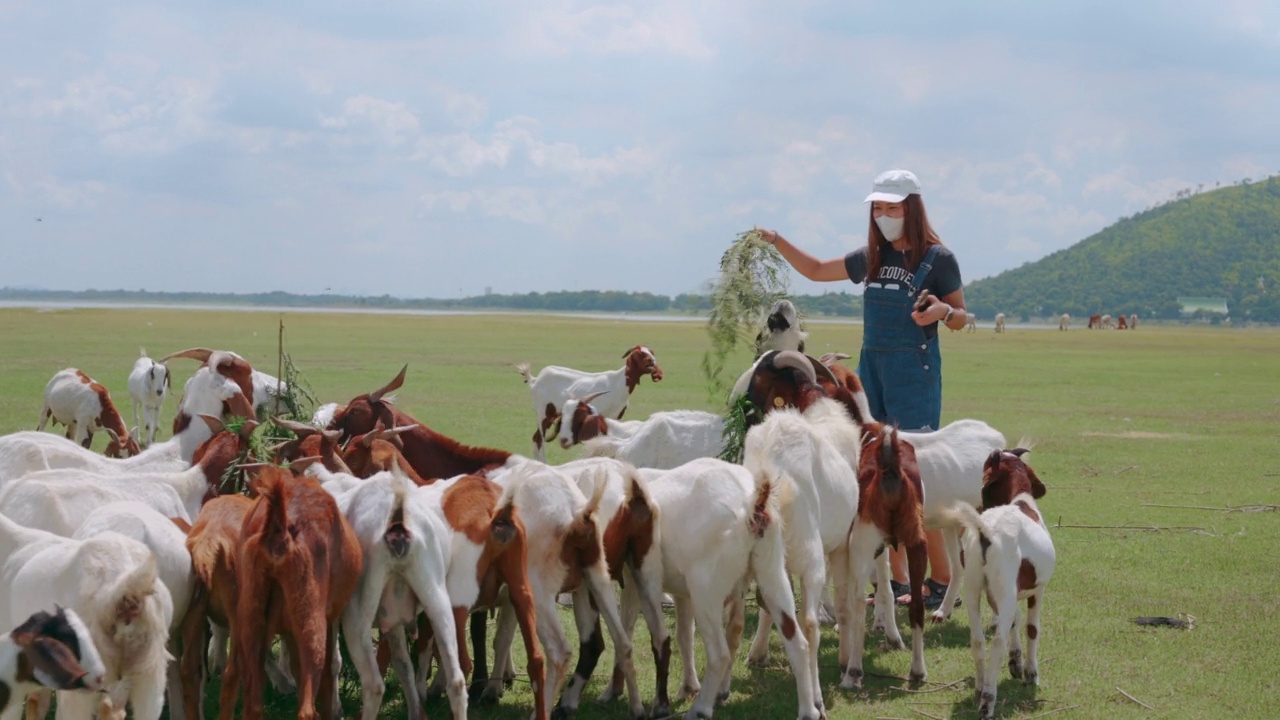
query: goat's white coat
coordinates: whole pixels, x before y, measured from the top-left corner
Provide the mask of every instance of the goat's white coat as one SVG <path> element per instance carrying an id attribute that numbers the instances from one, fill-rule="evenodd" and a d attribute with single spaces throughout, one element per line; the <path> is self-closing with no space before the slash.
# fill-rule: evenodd
<path id="1" fill-rule="evenodd" d="M 66 426 L 68 438 L 78 444 L 83 444 L 96 432 L 104 428 L 99 421 L 105 408 L 101 397 L 96 393 L 75 368 L 67 368 L 55 374 L 45 387 L 44 400 L 37 429 L 42 431 L 49 419 Z M 117 412 L 112 405 L 110 412 Z"/>
<path id="2" fill-rule="evenodd" d="M 622 624 L 617 600 L 605 561 L 598 508 L 605 489 L 602 477 L 589 500 L 571 476 L 541 462 L 524 462 L 493 478 L 505 490 L 500 505 L 510 497 L 524 527 L 528 555 L 527 575 L 536 610 L 537 633 L 545 655 L 546 679 L 544 690 L 547 708 L 557 707 L 556 697 L 568 676 L 568 664 L 571 653 L 568 639 L 560 622 L 555 599 L 572 571 L 564 562 L 561 552 L 566 531 L 584 515 L 595 515 L 598 532 L 594 541 L 599 544 L 599 554 L 595 564 L 581 569 L 582 583 L 593 598 L 611 636 L 627 687 L 631 716 L 638 717 L 643 713 L 632 656 L 632 641 Z M 512 617 L 500 620 L 494 660 L 494 668 L 505 668 L 510 646 Z M 571 682 L 559 704 L 571 711 L 576 710 L 583 687 Z M 501 678 L 501 670 L 493 674 Z"/>
<path id="3" fill-rule="evenodd" d="M 110 699 L 116 710 L 123 710 L 127 699 L 137 720 L 157 720 L 163 707 L 167 661 L 171 659 L 165 649 L 173 612 L 171 596 L 157 575 L 157 563 L 150 549 L 137 541 L 108 531 L 87 540 L 74 540 L 22 526 L 0 516 L 0 623 L 10 627 L 55 603 L 75 610 L 86 622 L 105 665 Z M 97 706 L 95 697 L 76 692 L 60 692 L 58 700 L 58 717 L 67 720 L 88 720 Z M 120 623 L 116 611 L 125 598 L 141 605 L 136 620 Z"/>
<path id="4" fill-rule="evenodd" d="M 767 513 L 772 520 L 760 538 L 753 535 L 750 525 L 761 488 L 746 468 L 710 458 L 696 460 L 671 470 L 639 469 L 652 502 L 660 510 L 661 558 L 664 589 L 676 598 L 677 644 L 684 662 L 684 691 L 698 694 L 686 718 L 711 717 L 717 695 L 728 694 L 732 663 L 743 630 L 744 590 L 753 576 L 764 601 L 776 612 L 775 621 L 781 631 L 786 618 L 795 618 L 795 605 L 785 568 L 785 544 L 775 499 L 769 499 Z M 809 648 L 803 632 L 796 632 L 784 642 L 797 685 L 799 717 L 806 720 L 819 717 L 814 679 L 810 675 Z M 693 668 L 692 636 L 695 619 L 708 659 L 701 687 Z M 730 632 L 725 632 L 725 606 L 730 606 Z"/>
<path id="5" fill-rule="evenodd" d="M 146 446 L 154 444 L 159 427 L 161 411 L 170 383 L 168 366 L 151 359 L 143 349 L 128 378 L 128 388 L 131 399 L 134 424 L 134 432 L 140 436 L 139 441 Z"/>
<path id="6" fill-rule="evenodd" d="M 362 682 L 363 720 L 375 720 L 381 707 L 385 685 L 376 660 L 369 629 L 376 623 L 391 643 L 393 662 L 413 718 L 422 717 L 418 691 L 402 625 L 414 622 L 420 605 L 426 609 L 441 656 L 446 687 L 455 720 L 466 720 L 467 698 L 459 657 L 452 607 L 454 603 L 448 590 L 451 576 L 469 576 L 474 585 L 479 549 L 462 537 L 457 537 L 442 515 L 437 490 L 417 487 L 398 471 L 376 473 L 337 497 L 337 503 L 359 539 L 364 557 L 364 568 L 358 589 L 343 612 L 342 625 L 350 655 Z M 403 557 L 393 557 L 384 539 L 397 503 L 403 508 L 403 524 L 410 534 L 409 548 Z M 474 556 L 472 564 L 452 562 L 455 549 L 463 556 Z"/>
<path id="7" fill-rule="evenodd" d="M 546 407 L 561 408 L 570 398 L 584 398 L 595 393 L 602 393 L 593 403 L 601 415 L 611 418 L 619 418 L 627 407 L 630 395 L 626 383 L 626 371 L 629 360 L 624 360 L 622 367 L 614 370 L 592 373 L 562 366 L 552 365 L 543 367 L 536 376 L 530 376 L 527 363 L 516 366 L 529 386 L 540 433 Z M 535 444 L 535 459 L 545 461 L 545 437 L 542 444 Z M 640 346 L 639 352 L 647 353 L 656 363 L 656 358 L 647 346 Z"/>
<path id="8" fill-rule="evenodd" d="M 86 476 L 62 477 L 47 482 L 36 474 L 8 483 L 0 492 L 0 514 L 23 525 L 67 537 L 71 537 L 93 510 L 108 503 L 120 501 L 141 501 L 167 518 L 180 518 L 190 523 L 193 517 L 184 503 L 184 499 L 172 485 L 160 482 L 146 482 L 135 484 L 116 478 Z M 60 473 L 64 471 L 46 471 L 52 473 Z"/>
<path id="9" fill-rule="evenodd" d="M 130 474 L 140 472 L 160 472 L 181 471 L 191 464 L 180 457 L 180 438 L 176 437 L 149 447 L 136 456 L 121 459 L 105 457 L 60 436 L 36 431 L 20 431 L 0 437 L 0 487 L 6 482 L 36 471 L 64 468 L 78 468 L 97 474 Z M 193 432 L 192 428 L 204 423 L 193 423 L 186 432 Z"/>
<path id="10" fill-rule="evenodd" d="M 759 482 L 775 483 L 786 546 L 787 570 L 800 580 L 801 603 L 800 625 L 808 641 L 810 672 L 815 679 L 815 694 L 821 703 L 821 689 L 817 682 L 820 629 L 818 615 L 826 582 L 829 558 L 835 582 L 838 619 L 844 627 L 845 595 L 850 592 L 848 570 L 849 535 L 858 511 L 859 491 L 856 472 L 861 431 L 838 401 L 822 398 L 802 412 L 787 408 L 770 413 L 746 434 L 743 464 Z M 765 660 L 769 630 L 769 612 L 761 608 L 758 629 L 748 657 L 757 662 Z"/>
<path id="11" fill-rule="evenodd" d="M 614 437 L 611 425 L 609 435 L 598 436 L 584 442 L 584 457 L 612 457 L 639 467 L 670 469 L 695 459 L 720 455 L 723 445 L 724 419 L 719 415 L 704 411 L 679 410 L 654 413 L 640 424 L 629 437 Z"/>
<path id="12" fill-rule="evenodd" d="M 188 608 L 195 585 L 191 556 L 186 547 L 186 534 L 171 520 L 144 503 L 133 501 L 120 501 L 106 504 L 92 511 L 71 537 L 77 540 L 84 540 L 108 532 L 113 532 L 140 542 L 150 548 L 156 560 L 159 577 L 170 595 L 173 611 L 169 632 L 170 640 L 176 640 L 181 634 L 180 627 Z M 171 719 L 180 720 L 186 718 L 182 697 L 182 679 L 177 662 L 168 664 L 168 696 Z M 170 642 L 170 648 L 176 658 L 177 642 Z"/>
<path id="13" fill-rule="evenodd" d="M 1030 494 L 1021 493 L 1009 504 L 988 509 L 979 515 L 970 503 L 958 503 L 947 513 L 970 530 L 965 537 L 964 592 L 970 621 L 971 645 L 980 700 L 979 716 L 985 718 L 993 717 L 1000 671 L 1007 648 L 1011 673 L 1028 684 L 1038 684 L 1038 646 L 1039 622 L 1046 586 L 1053 574 L 1056 563 L 1055 549 L 1038 507 Z M 994 634 L 989 656 L 984 660 L 985 642 L 980 603 L 983 597 L 990 598 L 994 613 Z M 1018 600 L 1028 600 L 1027 624 L 1028 632 L 1026 665 L 1022 665 L 1018 626 Z M 1018 588 L 1019 570 L 1024 560 L 1029 562 L 1036 572 L 1036 585 L 1024 591 Z M 1032 520 L 1018 504 L 1028 506 L 1038 517 Z M 980 536 L 990 543 L 983 551 Z"/>

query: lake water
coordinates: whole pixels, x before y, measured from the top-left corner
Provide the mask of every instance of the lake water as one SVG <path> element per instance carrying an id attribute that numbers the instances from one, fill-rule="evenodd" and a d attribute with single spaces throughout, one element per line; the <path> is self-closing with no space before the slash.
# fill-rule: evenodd
<path id="1" fill-rule="evenodd" d="M 134 303 L 69 300 L 47 301 L 21 300 L 0 300 L 0 308 L 27 308 L 39 311 L 51 311 L 69 309 L 148 309 L 210 311 L 288 313 L 357 314 L 440 316 L 478 315 L 542 316 L 553 317 L 579 317 L 589 319 L 643 322 L 683 322 L 706 323 L 706 317 L 702 315 L 685 315 L 646 313 L 572 312 L 504 310 L 386 308 L 366 307 L 310 307 L 197 304 Z M 804 320 L 805 324 L 834 324 L 861 325 L 861 318 L 811 317 Z M 1023 323 L 1008 322 L 1006 328 L 1025 330 L 1057 330 L 1057 324 Z M 992 332 L 993 323 L 989 320 L 979 324 L 979 331 Z"/>

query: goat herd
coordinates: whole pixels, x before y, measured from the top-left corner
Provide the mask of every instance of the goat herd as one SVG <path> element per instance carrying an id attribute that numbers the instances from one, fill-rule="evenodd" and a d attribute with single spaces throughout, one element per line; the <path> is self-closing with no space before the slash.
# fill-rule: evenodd
<path id="1" fill-rule="evenodd" d="M 459 443 L 417 422 L 388 396 L 404 382 L 405 370 L 381 389 L 321 409 L 312 424 L 276 419 L 297 437 L 272 448 L 274 462 L 246 465 L 249 493 L 219 495 L 225 476 L 241 463 L 259 420 L 275 413 L 282 384 L 232 352 L 193 348 L 153 362 L 143 354 L 130 381 L 136 428 L 131 435 L 104 388 L 76 369 L 59 373 L 49 384 L 41 417 L 68 425 L 67 439 L 36 431 L 0 436 L 0 621 L 13 631 L 0 640 L 0 708 L 6 717 L 44 717 L 54 689 L 63 718 L 158 718 L 167 699 L 171 719 L 202 718 L 205 677 L 221 672 L 220 717 L 231 718 L 241 694 L 245 719 L 262 717 L 264 682 L 297 692 L 300 718 L 338 717 L 339 629 L 360 679 L 364 720 L 380 713 L 388 664 L 399 677 L 410 718 L 423 718 L 423 693 L 445 692 L 456 720 L 466 717 L 470 693 L 496 700 L 510 677 L 512 635 L 522 633 L 537 719 L 572 714 L 605 646 L 600 619 L 613 641 L 614 668 L 601 700 L 626 695 L 630 718 L 670 716 L 671 640 L 662 605 L 663 592 L 674 597 L 682 697 L 694 696 L 686 718 L 706 718 L 728 695 L 733 663 L 744 626 L 745 591 L 754 582 L 761 617 L 747 660 L 758 664 L 767 657 L 771 627 L 778 628 L 796 683 L 798 718 L 827 716 L 818 672 L 819 612 L 828 583 L 833 584 L 842 688 L 861 688 L 866 620 L 864 594 L 875 573 L 874 620 L 895 647 L 905 648 L 893 610 L 886 545 L 905 547 L 910 574 L 911 680 L 924 680 L 925 528 L 941 528 L 953 568 L 962 568 L 932 620 L 949 618 L 963 583 L 982 717 L 992 717 L 1004 655 L 1014 676 L 1035 684 L 1040 603 L 1054 567 L 1054 549 L 1036 504 L 1045 486 L 1000 433 L 979 420 L 959 420 L 930 433 L 905 433 L 871 419 L 858 377 L 831 356 L 816 360 L 795 347 L 763 351 L 734 387 L 755 406 L 741 464 L 718 460 L 725 421 L 715 414 L 674 410 L 639 422 L 619 420 L 642 377 L 663 378 L 653 351 L 636 345 L 618 370 L 597 374 L 550 366 L 534 376 L 521 365 L 538 416 L 533 458 Z M 179 403 L 172 440 L 154 442 L 168 382 L 167 362 L 176 357 L 200 362 Z M 649 627 L 657 686 L 646 710 L 637 680 L 631 632 L 639 614 Z M 580 656 L 570 676 L 571 648 L 555 603 L 559 593 L 572 593 Z M 560 465 L 545 464 L 543 443 L 558 436 L 565 447 L 584 441 L 588 456 Z M 994 639 L 987 657 L 979 602 L 986 597 L 996 616 Z M 498 611 L 490 676 L 485 635 L 488 610 Z M 97 428 L 112 435 L 108 458 L 87 449 Z M 703 677 L 694 673 L 694 625 L 706 647 Z M 1017 631 L 1018 599 L 1027 602 L 1025 660 Z M 472 662 L 463 632 L 469 616 Z"/>

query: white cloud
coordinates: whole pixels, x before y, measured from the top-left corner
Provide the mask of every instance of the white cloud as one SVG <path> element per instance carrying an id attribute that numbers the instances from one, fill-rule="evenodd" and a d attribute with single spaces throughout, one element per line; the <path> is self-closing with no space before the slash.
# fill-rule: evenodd
<path id="1" fill-rule="evenodd" d="M 699 23 L 679 3 L 638 3 L 633 6 L 618 4 L 593 6 L 578 10 L 565 8 L 545 9 L 529 13 L 523 33 L 524 39 L 533 50 L 558 55 L 566 55 L 580 52 L 592 55 L 633 54 L 656 51 L 697 59 L 706 59 L 714 56 L 714 51 L 703 38 Z"/>
<path id="2" fill-rule="evenodd" d="M 398 145 L 414 138 L 419 132 L 419 123 L 417 117 L 401 102 L 393 102 L 365 95 L 348 98 L 343 104 L 343 114 L 333 117 L 322 117 L 320 121 L 323 128 L 346 128 L 355 126 L 362 121 L 367 122 L 382 140 L 392 145 Z"/>

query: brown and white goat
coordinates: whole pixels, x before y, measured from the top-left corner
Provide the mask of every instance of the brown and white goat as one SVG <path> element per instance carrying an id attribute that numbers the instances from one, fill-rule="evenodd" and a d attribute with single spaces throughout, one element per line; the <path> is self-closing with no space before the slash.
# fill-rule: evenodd
<path id="1" fill-rule="evenodd" d="M 271 449 L 273 460 L 278 464 L 286 464 L 308 457 L 319 457 L 321 463 L 332 473 L 351 473 L 351 470 L 344 460 L 340 443 L 341 432 L 334 430 L 326 430 L 310 425 L 277 417 L 272 420 L 276 426 L 292 431 L 296 437 L 277 444 Z"/>
<path id="2" fill-rule="evenodd" d="M 424 478 L 417 473 L 402 452 L 403 442 L 399 437 L 402 433 L 412 430 L 413 426 L 385 429 L 379 423 L 373 431 L 352 438 L 345 449 L 343 455 L 344 462 L 355 476 L 367 478 L 379 472 L 390 471 L 394 466 L 418 486 L 425 485 L 433 482 L 438 478 Z"/>
<path id="3" fill-rule="evenodd" d="M 293 662 L 298 688 L 300 720 L 310 720 L 318 716 L 328 719 L 342 714 L 337 704 L 338 620 L 359 582 L 363 566 L 360 543 L 333 498 L 315 479 L 270 466 L 261 469 L 250 486 L 258 497 L 247 511 L 241 531 L 236 568 L 239 593 L 232 630 L 232 645 L 238 667 L 243 669 L 243 718 L 258 720 L 263 716 L 263 676 L 251 670 L 263 666 L 269 639 L 280 634 Z"/>
<path id="4" fill-rule="evenodd" d="M 646 346 L 637 345 L 623 353 L 624 365 L 619 369 L 594 373 L 553 365 L 542 368 L 536 376 L 531 374 L 529 364 L 523 362 L 515 367 L 530 387 L 535 415 L 539 424 L 532 437 L 536 459 L 546 461 L 544 443 L 554 440 L 560 429 L 562 407 L 567 400 L 599 393 L 603 396 L 596 404 L 603 416 L 620 420 L 626 410 L 630 396 L 645 375 L 649 375 L 655 383 L 662 380 L 663 372 L 657 363 L 655 354 Z"/>
<path id="5" fill-rule="evenodd" d="M 73 610 L 55 606 L 54 615 L 42 610 L 34 613 L 10 632 L 0 636 L 0 718 L 16 717 L 28 693 L 44 689 L 96 692 L 104 688 L 106 670 L 88 628 Z"/>
<path id="6" fill-rule="evenodd" d="M 43 430 L 49 420 L 66 426 L 66 437 L 88 449 L 91 445 L 94 433 L 98 430 L 105 430 L 112 438 L 104 453 L 110 457 L 126 457 L 138 454 L 140 450 L 111 399 L 108 390 L 79 369 L 67 368 L 55 374 L 46 386 L 43 404 L 37 430 Z"/>
<path id="7" fill-rule="evenodd" d="M 1025 450 L 1019 448 L 1011 451 L 994 451 L 989 458 L 984 476 L 983 501 L 985 509 L 980 515 L 970 504 L 958 503 L 950 510 L 968 529 L 965 551 L 965 595 L 971 627 L 971 650 L 975 664 L 975 682 L 979 705 L 979 716 L 985 720 L 994 717 L 999 669 L 1008 647 L 1008 666 L 1013 677 L 1031 685 L 1038 684 L 1038 655 L 1039 619 L 1046 587 L 1057 565 L 1055 549 L 1035 499 L 1044 495 L 1046 487 L 1022 458 Z M 984 595 L 993 608 L 995 629 L 989 657 L 984 658 L 985 643 L 980 604 Z M 1017 626 L 1019 600 L 1027 600 L 1027 656 L 1024 667 Z"/>
<path id="8" fill-rule="evenodd" d="M 505 585 L 529 650 L 529 673 L 535 688 L 536 718 L 547 718 L 540 691 L 544 677 L 543 662 L 537 645 L 533 598 L 525 574 L 526 550 L 524 529 L 511 501 L 501 502 L 499 489 L 493 482 L 471 475 L 418 487 L 396 469 L 373 476 L 338 501 L 360 537 L 365 559 L 365 571 L 359 589 L 344 613 L 343 628 L 353 662 L 362 679 L 365 720 L 376 718 L 384 689 L 368 630 L 375 624 L 391 642 L 392 662 L 402 683 L 411 718 L 421 718 L 418 690 L 401 627 L 417 618 L 419 607 L 425 607 L 431 625 L 423 627 L 436 639 L 443 676 L 455 719 L 466 718 L 465 673 L 471 670 L 462 636 L 462 621 L 476 608 L 494 604 L 500 587 Z"/>
<path id="9" fill-rule="evenodd" d="M 245 359 L 230 351 L 216 351 L 205 348 L 193 348 L 168 355 L 159 362 L 164 362 L 176 358 L 196 359 L 203 365 L 188 379 L 174 419 L 173 434 L 180 438 L 180 456 L 190 462 L 195 450 L 210 436 L 203 433 L 200 423 L 194 425 L 195 432 L 185 432 L 198 415 L 209 415 L 222 418 L 231 415 L 247 418 L 256 418 L 251 400 L 254 396 L 252 377 L 254 371 Z"/>

